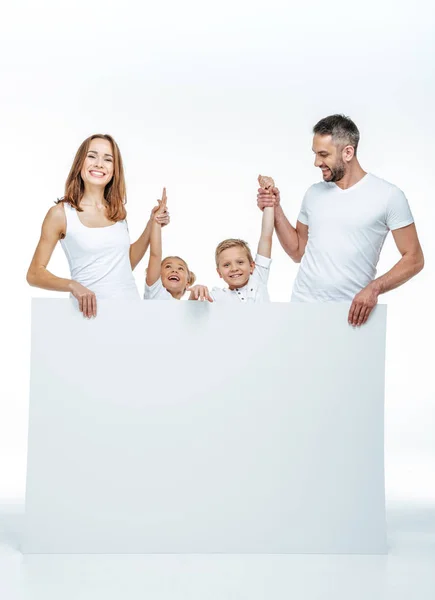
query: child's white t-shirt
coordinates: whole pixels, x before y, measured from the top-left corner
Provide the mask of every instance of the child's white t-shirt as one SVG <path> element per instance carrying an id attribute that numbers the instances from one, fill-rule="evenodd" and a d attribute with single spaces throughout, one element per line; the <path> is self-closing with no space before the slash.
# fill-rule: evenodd
<path id="1" fill-rule="evenodd" d="M 376 268 L 381 250 L 388 232 L 409 225 L 413 222 L 413 217 L 405 196 L 399 188 L 371 174 L 367 174 L 357 183 L 344 191 L 333 182 L 320 182 L 310 187 L 305 195 L 298 220 L 308 226 L 308 241 L 293 288 L 292 302 L 352 301 L 355 295 L 370 283 L 376 276 Z"/>
<path id="2" fill-rule="evenodd" d="M 232 290 L 228 288 L 221 288 L 213 287 L 210 294 L 214 301 L 219 302 L 248 302 L 252 303 L 270 302 L 267 286 L 269 275 L 271 259 L 257 254 L 255 261 L 255 267 L 253 272 L 250 276 L 247 284 L 243 287 Z"/>
<path id="3" fill-rule="evenodd" d="M 149 286 L 145 283 L 144 298 L 146 300 L 177 300 L 163 287 L 162 282 L 160 277 L 153 285 Z"/>

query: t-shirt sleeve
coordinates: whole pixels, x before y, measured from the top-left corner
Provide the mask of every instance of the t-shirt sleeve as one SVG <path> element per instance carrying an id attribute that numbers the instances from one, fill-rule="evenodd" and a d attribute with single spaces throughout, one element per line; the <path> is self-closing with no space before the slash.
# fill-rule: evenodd
<path id="1" fill-rule="evenodd" d="M 266 285 L 268 281 L 270 269 L 270 265 L 272 261 L 271 259 L 257 254 L 255 260 L 255 266 L 252 277 L 263 284 Z"/>
<path id="2" fill-rule="evenodd" d="M 414 221 L 409 205 L 408 201 L 404 193 L 397 187 L 393 186 L 389 195 L 386 212 L 386 222 L 387 226 L 391 231 L 412 224 Z"/>
<path id="3" fill-rule="evenodd" d="M 308 191 L 307 191 L 304 196 L 301 207 L 298 217 L 298 222 L 299 220 L 302 224 L 307 225 L 309 224 L 307 207 L 307 203 Z"/>
<path id="4" fill-rule="evenodd" d="M 160 277 L 153 285 L 149 286 L 145 283 L 144 298 L 146 300 L 150 300 L 154 299 L 163 300 L 167 299 L 168 300 L 172 299 L 172 297 L 163 286 L 162 282 Z"/>

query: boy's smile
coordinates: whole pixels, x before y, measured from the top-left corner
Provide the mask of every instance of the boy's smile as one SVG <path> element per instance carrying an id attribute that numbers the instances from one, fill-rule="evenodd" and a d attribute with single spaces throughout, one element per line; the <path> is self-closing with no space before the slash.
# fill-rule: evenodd
<path id="1" fill-rule="evenodd" d="M 253 272 L 256 263 L 250 263 L 245 249 L 239 246 L 235 246 L 222 251 L 219 257 L 219 261 L 217 271 L 220 277 L 223 278 L 231 290 L 243 287 L 247 284 L 250 276 Z"/>

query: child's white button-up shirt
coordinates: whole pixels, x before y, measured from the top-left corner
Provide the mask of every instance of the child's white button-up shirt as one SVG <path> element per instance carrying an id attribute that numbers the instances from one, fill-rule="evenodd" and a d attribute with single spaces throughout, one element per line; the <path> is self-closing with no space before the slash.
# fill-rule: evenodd
<path id="1" fill-rule="evenodd" d="M 213 287 L 210 294 L 214 301 L 219 302 L 252 302 L 256 303 L 265 302 L 270 302 L 267 286 L 269 275 L 271 259 L 257 254 L 255 260 L 255 268 L 246 285 L 242 287 L 231 290 L 228 288 L 221 288 Z"/>

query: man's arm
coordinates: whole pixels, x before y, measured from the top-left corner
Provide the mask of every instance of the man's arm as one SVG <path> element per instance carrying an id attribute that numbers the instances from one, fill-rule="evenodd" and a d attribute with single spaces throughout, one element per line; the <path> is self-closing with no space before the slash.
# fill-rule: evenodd
<path id="1" fill-rule="evenodd" d="M 298 221 L 295 229 L 290 223 L 286 217 L 282 209 L 280 207 L 275 212 L 275 229 L 281 245 L 285 251 L 292 259 L 295 263 L 300 263 L 305 252 L 305 248 L 308 240 L 308 226 Z"/>
<path id="2" fill-rule="evenodd" d="M 411 224 L 405 227 L 397 229 L 392 232 L 396 245 L 402 257 L 387 273 L 374 280 L 359 293 L 355 297 L 350 308 L 348 320 L 350 324 L 358 326 L 364 324 L 367 320 L 380 295 L 401 286 L 422 270 L 424 266 L 424 258 L 416 230 L 415 224 Z"/>
<path id="3" fill-rule="evenodd" d="M 385 293 L 400 286 L 409 280 L 421 271 L 424 266 L 424 255 L 418 237 L 415 225 L 414 223 L 405 227 L 392 231 L 396 246 L 403 257 L 394 265 L 392 269 L 382 276 L 374 280 L 373 283 L 378 289 L 380 294 Z"/>
<path id="4" fill-rule="evenodd" d="M 295 228 L 291 225 L 284 213 L 280 204 L 280 193 L 277 188 L 273 188 L 273 193 L 271 194 L 265 190 L 261 189 L 258 190 L 257 201 L 258 206 L 262 210 L 269 207 L 275 207 L 274 220 L 275 228 L 278 239 L 285 252 L 291 257 L 294 262 L 300 262 L 304 253 L 308 238 L 308 226 L 298 221 Z"/>

